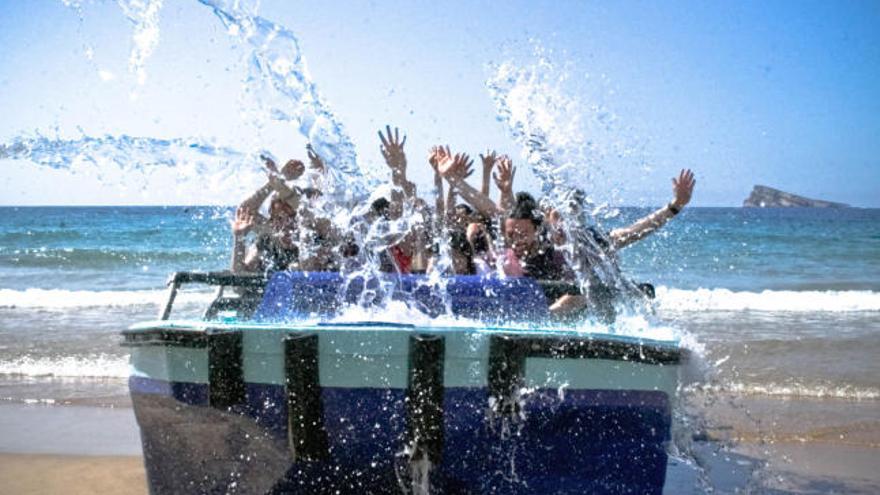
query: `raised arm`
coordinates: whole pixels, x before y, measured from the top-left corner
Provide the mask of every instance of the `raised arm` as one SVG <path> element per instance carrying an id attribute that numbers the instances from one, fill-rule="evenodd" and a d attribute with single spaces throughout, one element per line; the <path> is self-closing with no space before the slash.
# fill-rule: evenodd
<path id="1" fill-rule="evenodd" d="M 490 218 L 503 214 L 503 212 L 490 198 L 468 184 L 465 179 L 467 171 L 473 162 L 467 154 L 457 154 L 451 157 L 447 147 L 446 152 L 443 157 L 438 166 L 439 174 L 444 177 L 462 198 L 482 214 Z"/>
<path id="2" fill-rule="evenodd" d="M 665 206 L 640 219 L 629 226 L 611 231 L 609 236 L 615 249 L 620 249 L 642 239 L 660 228 L 681 211 L 689 203 L 696 182 L 693 173 L 690 169 L 682 169 L 678 178 L 672 178 L 674 199 Z"/>
<path id="3" fill-rule="evenodd" d="M 481 193 L 487 196 L 490 196 L 490 190 L 492 170 L 498 157 L 497 158 L 496 152 L 487 150 L 486 155 L 480 155 L 483 166 L 483 171 L 481 187 Z"/>
<path id="4" fill-rule="evenodd" d="M 444 225 L 447 226 L 451 226 L 454 222 L 455 218 L 456 204 L 456 189 L 451 184 L 447 192 L 446 201 L 446 205 L 447 205 L 443 219 Z"/>
<path id="5" fill-rule="evenodd" d="M 231 225 L 234 244 L 231 265 L 231 269 L 233 273 L 251 272 L 256 271 L 259 267 L 259 256 L 255 250 L 248 255 L 244 237 L 254 228 L 256 221 L 255 212 L 241 207 L 236 211 L 236 216 Z"/>
<path id="6" fill-rule="evenodd" d="M 326 167 L 323 159 L 319 156 L 310 143 L 306 147 L 307 153 L 310 163 L 310 168 L 312 172 L 310 175 L 311 186 L 319 190 L 323 190 L 323 179 L 326 174 Z"/>
<path id="7" fill-rule="evenodd" d="M 499 200 L 499 205 L 502 211 L 509 211 L 514 207 L 515 201 L 515 196 L 513 190 L 513 183 L 516 171 L 516 167 L 514 167 L 511 160 L 507 155 L 503 155 L 498 160 L 498 167 L 497 171 L 493 176 L 497 186 L 501 193 Z"/>
<path id="8" fill-rule="evenodd" d="M 453 226 L 459 224 L 462 219 L 458 218 L 460 214 L 457 207 L 457 188 L 450 183 L 446 203 L 447 204 L 445 221 L 447 226 Z M 451 173 L 453 179 L 464 182 L 473 174 L 473 160 L 465 159 L 463 165 L 454 169 Z M 446 155 L 452 155 L 447 145 L 443 152 Z M 466 159 L 468 155 L 463 155 Z"/>
<path id="9" fill-rule="evenodd" d="M 381 143 L 380 150 L 384 158 L 392 173 L 392 180 L 393 184 L 401 188 L 408 199 L 413 198 L 416 194 L 416 189 L 415 184 L 407 179 L 406 173 L 407 165 L 406 156 L 403 148 L 407 138 L 405 134 L 402 139 L 400 139 L 398 127 L 392 132 L 390 126 L 386 125 L 386 131 L 387 135 L 383 135 L 381 129 L 378 133 Z"/>
<path id="10" fill-rule="evenodd" d="M 294 211 L 298 210 L 300 202 L 300 193 L 298 190 L 289 188 L 278 176 L 271 175 L 269 179 L 269 184 L 279 197 L 289 204 Z"/>
<path id="11" fill-rule="evenodd" d="M 435 195 L 435 226 L 438 227 L 443 223 L 446 214 L 446 210 L 443 198 L 443 179 L 439 172 L 438 167 L 439 161 L 442 155 L 442 148 L 435 146 L 432 147 L 428 157 L 428 161 L 433 171 Z"/>
<path id="12" fill-rule="evenodd" d="M 239 209 L 246 210 L 253 212 L 257 212 L 261 206 L 272 192 L 273 190 L 271 184 L 268 180 L 263 186 L 256 191 L 249 197 L 239 204 Z M 270 174 L 279 174 L 275 161 L 266 154 L 261 154 L 260 157 L 263 161 L 265 167 Z"/>

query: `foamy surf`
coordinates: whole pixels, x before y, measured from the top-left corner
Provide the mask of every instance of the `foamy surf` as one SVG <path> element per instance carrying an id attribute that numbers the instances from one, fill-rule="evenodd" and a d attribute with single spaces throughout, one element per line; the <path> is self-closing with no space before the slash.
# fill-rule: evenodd
<path id="1" fill-rule="evenodd" d="M 47 357 L 40 358 L 22 357 L 10 360 L 0 361 L 0 375 L 20 377 L 69 378 L 127 378 L 129 373 L 128 355 L 121 356 L 102 354 L 83 357 L 79 356 Z"/>
<path id="2" fill-rule="evenodd" d="M 779 291 L 767 290 L 759 292 L 735 291 L 727 289 L 708 289 L 686 290 L 660 286 L 656 291 L 658 308 L 663 311 L 742 311 L 795 312 L 880 312 L 880 292 L 864 290 L 844 291 Z M 168 293 L 164 290 L 95 291 L 28 288 L 23 290 L 0 289 L 0 309 L 29 308 L 59 309 L 101 307 L 119 307 L 157 305 L 164 303 Z M 209 292 L 180 292 L 175 304 L 208 304 L 214 295 Z"/>
<path id="3" fill-rule="evenodd" d="M 167 291 L 161 290 L 108 291 L 45 289 L 31 288 L 23 290 L 0 289 L 0 309 L 14 309 L 18 308 L 29 309 L 63 310 L 80 308 L 115 307 L 158 306 L 167 300 Z M 196 304 L 205 306 L 213 299 L 214 294 L 210 292 L 180 292 L 175 301 L 177 305 Z"/>
<path id="4" fill-rule="evenodd" d="M 686 391 L 700 391 L 704 392 L 728 394 L 739 396 L 761 396 L 792 399 L 836 399 L 861 401 L 866 400 L 880 400 L 880 389 L 869 387 L 860 387 L 843 384 L 790 384 L 768 383 L 748 383 L 734 382 L 721 384 L 702 384 L 689 387 Z"/>
<path id="5" fill-rule="evenodd" d="M 865 290 L 843 291 L 782 291 L 766 290 L 759 292 L 735 291 L 727 289 L 709 289 L 685 290 L 658 286 L 656 293 L 659 309 L 666 311 L 746 311 L 791 312 L 865 312 L 880 311 L 880 292 Z"/>

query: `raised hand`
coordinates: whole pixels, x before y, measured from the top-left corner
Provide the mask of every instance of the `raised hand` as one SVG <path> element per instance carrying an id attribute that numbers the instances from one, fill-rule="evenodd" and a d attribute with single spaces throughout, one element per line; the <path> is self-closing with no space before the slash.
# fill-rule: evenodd
<path id="1" fill-rule="evenodd" d="M 234 235 L 239 236 L 245 235 L 252 230 L 256 223 L 256 217 L 253 211 L 247 208 L 243 208 L 239 207 L 236 211 L 235 219 L 231 222 L 231 228 Z"/>
<path id="2" fill-rule="evenodd" d="M 452 165 L 454 158 L 448 145 L 444 147 L 444 146 L 433 146 L 429 157 L 429 162 L 437 175 L 446 177 L 441 169 L 445 170 Z"/>
<path id="3" fill-rule="evenodd" d="M 279 174 L 277 166 L 273 159 L 267 154 L 263 152 L 260 156 L 264 163 L 265 168 L 272 174 Z"/>
<path id="4" fill-rule="evenodd" d="M 378 133 L 381 143 L 380 150 L 386 162 L 391 169 L 393 173 L 400 173 L 406 169 L 406 157 L 403 149 L 406 141 L 406 134 L 401 141 L 398 129 L 395 127 L 393 134 L 389 125 L 386 125 L 386 131 L 387 135 L 383 135 L 381 129 Z"/>
<path id="5" fill-rule="evenodd" d="M 495 151 L 487 151 L 486 155 L 481 154 L 479 155 L 482 162 L 483 166 L 484 175 L 489 174 L 494 166 L 498 157 Z"/>
<path id="6" fill-rule="evenodd" d="M 694 187 L 696 183 L 693 172 L 689 169 L 682 169 L 678 178 L 672 178 L 674 200 L 672 202 L 674 206 L 680 209 L 687 205 L 691 199 Z"/>
<path id="7" fill-rule="evenodd" d="M 428 161 L 433 170 L 438 174 L 438 166 L 441 160 L 442 160 L 446 153 L 442 146 L 433 146 L 430 150 L 428 157 Z"/>
<path id="8" fill-rule="evenodd" d="M 470 159 L 469 155 L 463 153 L 459 153 L 452 156 L 450 155 L 448 145 L 443 156 L 438 165 L 438 173 L 451 182 L 462 182 L 473 173 L 473 159 Z"/>
<path id="9" fill-rule="evenodd" d="M 498 188 L 503 192 L 512 191 L 513 187 L 513 182 L 516 171 L 516 167 L 514 167 L 511 160 L 506 154 L 497 159 L 497 171 L 492 175 Z"/>
<path id="10" fill-rule="evenodd" d="M 465 180 L 473 174 L 473 166 L 474 160 L 469 158 L 469 155 L 461 153 L 456 155 L 454 159 L 453 170 L 452 172 L 458 180 Z"/>
<path id="11" fill-rule="evenodd" d="M 322 159 L 315 151 L 310 142 L 306 147 L 308 157 L 310 161 L 310 168 L 315 170 L 324 175 L 326 169 L 325 165 Z"/>

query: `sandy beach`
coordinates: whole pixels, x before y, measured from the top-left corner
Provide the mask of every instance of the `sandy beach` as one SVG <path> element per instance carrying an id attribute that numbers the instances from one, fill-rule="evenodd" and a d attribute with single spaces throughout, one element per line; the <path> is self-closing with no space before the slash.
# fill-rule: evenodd
<path id="1" fill-rule="evenodd" d="M 139 436 L 132 409 L 125 407 L 99 407 L 76 405 L 38 405 L 0 404 L 0 424 L 4 424 L 4 434 L 0 439 L 0 494 L 146 494 L 147 489 Z M 838 437 L 799 434 L 791 429 L 779 428 L 780 435 L 746 434 L 742 419 L 734 416 L 739 409 L 727 409 L 713 416 L 714 429 L 708 431 L 710 438 L 719 438 L 722 431 L 737 432 L 744 438 L 736 442 L 708 441 L 694 443 L 694 450 L 715 493 L 733 493 L 742 492 L 780 494 L 872 494 L 880 492 L 880 450 L 875 442 L 874 427 L 859 420 L 863 430 L 845 429 L 854 435 L 853 441 Z M 703 494 L 695 469 L 687 464 L 670 460 L 665 494 Z M 832 406 L 862 412 L 852 417 L 866 418 L 876 411 L 877 404 L 866 402 L 849 404 L 823 401 L 810 401 L 799 406 L 793 400 L 776 415 L 776 425 L 787 425 L 786 418 L 795 411 L 825 410 Z M 749 413 L 761 415 L 769 423 L 768 411 L 754 402 L 748 406 Z M 809 428 L 801 416 L 801 428 Z"/>
<path id="2" fill-rule="evenodd" d="M 880 490 L 880 474 L 876 469 L 880 451 L 870 448 L 815 443 L 809 444 L 741 445 L 733 451 L 719 450 L 710 445 L 704 445 L 703 450 L 709 460 L 707 474 L 717 493 L 733 493 L 746 489 L 758 493 L 785 494 L 874 494 Z M 148 493 L 142 456 L 112 456 L 17 454 L 0 453 L 0 494 L 76 494 L 139 495 Z M 665 493 L 670 494 L 704 493 L 697 485 L 695 476 L 688 470 L 671 465 Z M 764 474 L 750 480 L 747 473 L 748 467 L 758 459 L 773 459 Z"/>
<path id="3" fill-rule="evenodd" d="M 3 433 L 0 437 L 0 494 L 143 494 L 147 493 L 147 489 L 139 436 L 133 412 L 130 407 L 101 407 L 81 405 L 1 404 L 0 409 L 0 422 L 3 426 Z"/>
<path id="4" fill-rule="evenodd" d="M 23 454 L 0 454 L 0 493 L 22 495 L 63 494 L 76 495 L 80 494 L 141 495 L 147 493 L 146 482 L 142 456 L 106 456 Z"/>

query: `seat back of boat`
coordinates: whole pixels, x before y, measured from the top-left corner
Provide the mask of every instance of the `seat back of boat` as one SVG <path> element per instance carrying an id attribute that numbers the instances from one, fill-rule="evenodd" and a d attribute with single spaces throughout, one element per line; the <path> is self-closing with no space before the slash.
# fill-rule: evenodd
<path id="1" fill-rule="evenodd" d="M 548 304 L 542 288 L 536 281 L 525 277 L 507 278 L 472 276 L 455 276 L 444 280 L 442 285 L 424 275 L 390 275 L 370 278 L 358 277 L 346 278 L 335 272 L 289 272 L 276 272 L 267 283 L 263 298 L 253 317 L 254 321 L 285 321 L 332 315 L 343 304 L 370 306 L 388 297 L 394 300 L 402 301 L 432 317 L 445 313 L 449 307 L 453 315 L 476 319 L 486 322 L 541 321 L 548 317 Z"/>

